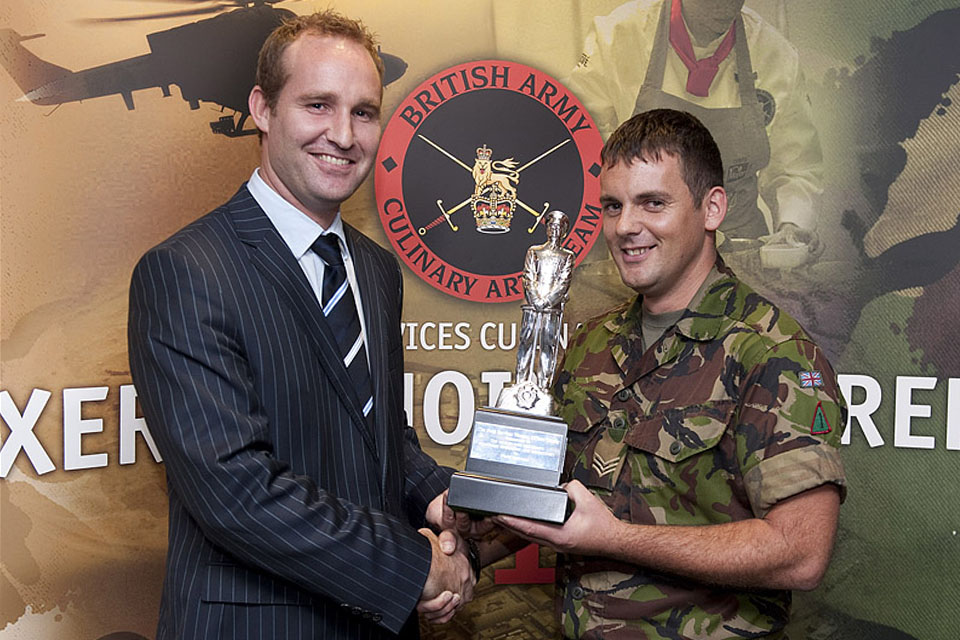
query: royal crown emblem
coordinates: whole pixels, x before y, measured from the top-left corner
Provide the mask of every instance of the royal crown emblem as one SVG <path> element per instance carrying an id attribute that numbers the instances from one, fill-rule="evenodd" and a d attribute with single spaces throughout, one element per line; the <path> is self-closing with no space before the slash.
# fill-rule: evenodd
<path id="1" fill-rule="evenodd" d="M 517 164 L 512 158 L 500 161 L 491 161 L 492 151 L 485 144 L 477 150 L 476 159 L 472 171 L 475 182 L 475 189 L 470 201 L 477 229 L 480 233 L 505 233 L 509 231 L 517 201 L 517 191 L 514 185 L 519 182 L 519 174 L 516 170 Z"/>
<path id="2" fill-rule="evenodd" d="M 511 157 L 503 160 L 493 160 L 493 150 L 484 143 L 476 149 L 476 157 L 472 168 L 436 143 L 421 134 L 416 134 L 419 138 L 460 166 L 470 172 L 474 180 L 474 191 L 467 199 L 449 209 L 445 208 L 442 198 L 435 201 L 442 214 L 417 231 L 424 236 L 429 230 L 446 221 L 454 232 L 460 229 L 452 220 L 452 215 L 469 204 L 474 216 L 477 231 L 486 234 L 502 234 L 510 231 L 514 212 L 518 206 L 535 217 L 533 224 L 526 231 L 532 234 L 550 207 L 550 202 L 544 202 L 541 211 L 536 211 L 518 198 L 518 187 L 521 172 L 568 143 L 570 138 L 562 141 L 522 166 Z"/>

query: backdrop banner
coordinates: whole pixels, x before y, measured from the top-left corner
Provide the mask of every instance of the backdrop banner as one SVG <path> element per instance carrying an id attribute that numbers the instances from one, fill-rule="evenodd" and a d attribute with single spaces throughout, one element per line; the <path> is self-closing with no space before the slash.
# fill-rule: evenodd
<path id="1" fill-rule="evenodd" d="M 5 640 L 140 640 L 154 638 L 166 548 L 167 508 L 165 467 L 137 403 L 126 352 L 127 293 L 133 265 L 147 249 L 230 197 L 258 165 L 259 144 L 245 107 L 260 42 L 282 18 L 331 6 L 377 32 L 386 61 L 382 147 L 371 177 L 341 209 L 346 220 L 399 256 L 404 278 L 405 405 L 425 450 L 441 462 L 462 470 L 474 411 L 491 403 L 513 375 L 522 298 L 518 277 L 526 247 L 544 241 L 543 213 L 556 207 L 568 213 L 572 231 L 565 244 L 578 256 L 561 343 L 577 324 L 629 298 L 600 235 L 598 164 L 602 141 L 632 110 L 652 60 L 666 58 L 659 91 L 703 107 L 741 107 L 761 120 L 745 150 L 723 147 L 727 181 L 741 210 L 762 230 L 790 221 L 816 230 L 821 247 L 804 265 L 761 251 L 760 233 L 726 233 L 719 250 L 740 276 L 796 317 L 830 355 L 851 409 L 841 448 L 850 484 L 832 564 L 820 588 L 795 595 L 790 639 L 904 638 L 954 640 L 960 609 L 960 494 L 951 486 L 960 475 L 960 345 L 955 328 L 960 312 L 960 4 L 955 0 L 747 1 L 742 12 L 748 55 L 722 63 L 708 96 L 691 98 L 673 72 L 678 61 L 655 46 L 661 0 L 487 0 L 386 3 L 373 0 L 295 1 L 3 0 L 0 9 L 0 540 L 0 636 Z M 553 553 L 534 545 L 483 572 L 475 600 L 446 626 L 422 628 L 428 639 L 555 638 Z M 747 73 L 753 76 L 757 104 L 737 90 Z M 734 186 L 756 178 L 753 192 Z"/>

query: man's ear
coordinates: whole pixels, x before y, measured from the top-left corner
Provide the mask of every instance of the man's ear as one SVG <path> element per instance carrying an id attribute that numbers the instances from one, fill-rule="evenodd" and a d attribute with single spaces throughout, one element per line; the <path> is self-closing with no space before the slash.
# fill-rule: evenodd
<path id="1" fill-rule="evenodd" d="M 706 231 L 716 231 L 722 222 L 727 212 L 727 196 L 725 190 L 719 186 L 715 186 L 709 190 L 704 197 L 702 206 L 705 214 L 704 223 Z"/>
<path id="2" fill-rule="evenodd" d="M 255 124 L 260 131 L 266 133 L 269 128 L 269 119 L 271 112 L 265 94 L 259 85 L 255 85 L 252 89 L 248 98 L 248 105 L 250 114 Z"/>

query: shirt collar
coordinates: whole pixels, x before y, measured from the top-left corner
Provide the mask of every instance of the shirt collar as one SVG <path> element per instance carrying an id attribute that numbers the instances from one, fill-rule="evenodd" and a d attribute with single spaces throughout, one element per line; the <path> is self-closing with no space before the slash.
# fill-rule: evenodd
<path id="1" fill-rule="evenodd" d="M 702 285 L 689 304 L 683 315 L 676 325 L 678 333 L 688 338 L 696 340 L 711 340 L 718 335 L 728 315 L 727 303 L 730 293 L 735 290 L 739 282 L 734 274 L 718 254 L 716 263 L 711 269 Z M 632 303 L 624 306 L 621 312 L 605 323 L 608 330 L 616 334 L 626 334 L 639 333 L 642 307 L 642 296 L 637 296 Z"/>
<path id="2" fill-rule="evenodd" d="M 733 272 L 724 262 L 721 256 L 717 254 L 716 262 L 682 317 L 677 324 L 677 329 L 680 334 L 695 340 L 710 340 L 716 338 L 724 325 L 729 322 L 734 311 L 728 304 L 740 283 Z"/>
<path id="3" fill-rule="evenodd" d="M 346 239 L 341 215 L 338 211 L 331 225 L 326 229 L 299 210 L 281 196 L 263 180 L 259 173 L 259 169 L 255 169 L 247 184 L 248 190 L 263 210 L 297 260 L 301 259 L 310 249 L 313 244 L 320 235 L 333 233 L 341 239 L 341 247 L 346 247 Z"/>

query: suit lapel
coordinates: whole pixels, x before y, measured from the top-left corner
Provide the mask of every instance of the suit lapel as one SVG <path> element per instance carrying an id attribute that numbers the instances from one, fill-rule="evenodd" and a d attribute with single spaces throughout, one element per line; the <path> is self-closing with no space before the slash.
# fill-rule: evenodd
<path id="1" fill-rule="evenodd" d="M 349 377 L 339 354 L 339 348 L 323 316 L 319 303 L 304 274 L 289 248 L 255 200 L 244 185 L 227 205 L 240 240 L 250 248 L 248 255 L 256 269 L 278 290 L 300 324 L 311 343 L 319 361 L 326 371 L 329 382 L 335 389 L 347 408 L 352 422 L 373 454 L 377 457 L 377 449 L 352 387 L 348 383 Z"/>
<path id="2" fill-rule="evenodd" d="M 369 358 L 370 372 L 374 402 L 375 422 L 378 426 L 376 437 L 381 446 L 385 441 L 386 433 L 381 433 L 388 422 L 387 417 L 389 409 L 387 405 L 387 369 L 388 365 L 386 349 L 387 342 L 384 338 L 391 329 L 387 324 L 387 319 L 391 314 L 380 308 L 385 298 L 386 277 L 382 270 L 382 264 L 373 257 L 358 240 L 359 231 L 344 223 L 344 228 L 350 254 L 353 260 L 358 287 L 361 295 L 366 336 L 365 344 Z"/>

